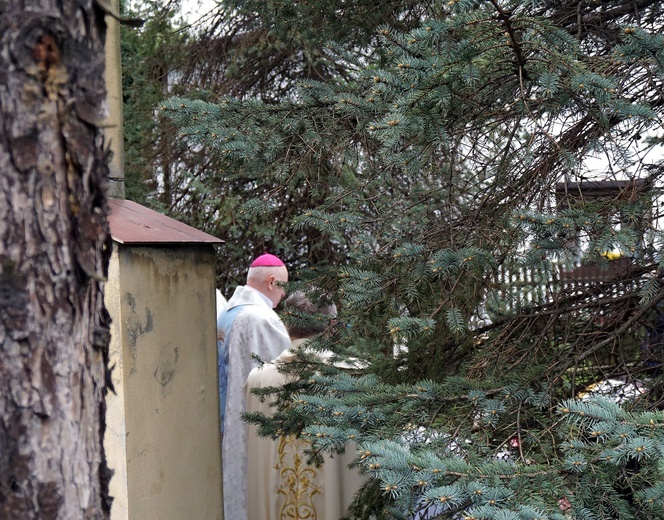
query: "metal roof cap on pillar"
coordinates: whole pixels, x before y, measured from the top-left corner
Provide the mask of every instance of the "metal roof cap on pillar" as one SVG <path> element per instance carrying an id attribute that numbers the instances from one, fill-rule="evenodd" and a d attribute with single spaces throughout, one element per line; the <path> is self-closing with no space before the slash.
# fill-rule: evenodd
<path id="1" fill-rule="evenodd" d="M 127 244 L 172 244 L 199 243 L 220 244 L 224 241 L 132 201 L 121 199 L 109 199 L 109 206 L 110 212 L 108 219 L 112 239 L 118 243 Z"/>

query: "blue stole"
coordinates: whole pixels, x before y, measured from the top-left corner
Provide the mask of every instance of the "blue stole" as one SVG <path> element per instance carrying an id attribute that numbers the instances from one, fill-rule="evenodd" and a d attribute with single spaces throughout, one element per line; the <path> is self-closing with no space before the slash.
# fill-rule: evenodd
<path id="1" fill-rule="evenodd" d="M 222 435 L 224 430 L 225 407 L 227 398 L 227 388 L 229 364 L 229 349 L 230 333 L 232 325 L 235 319 L 245 305 L 239 305 L 221 314 L 217 323 L 217 330 L 224 330 L 224 341 L 217 340 L 218 368 L 219 391 L 220 409 L 220 422 Z"/>

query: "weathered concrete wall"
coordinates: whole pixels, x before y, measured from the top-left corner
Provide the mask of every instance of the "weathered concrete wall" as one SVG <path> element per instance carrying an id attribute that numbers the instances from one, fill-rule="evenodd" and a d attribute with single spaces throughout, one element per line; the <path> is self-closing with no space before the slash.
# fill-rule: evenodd
<path id="1" fill-rule="evenodd" d="M 128 515 L 127 477 L 126 456 L 126 435 L 124 377 L 122 347 L 121 283 L 119 270 L 118 249 L 114 246 L 108 269 L 108 281 L 105 287 L 105 306 L 112 317 L 111 330 L 110 356 L 112 369 L 111 376 L 114 387 L 115 394 L 108 392 L 106 399 L 106 430 L 104 440 L 104 446 L 109 467 L 114 471 L 109 487 L 109 493 L 113 498 L 111 514 L 113 520 L 126 520 Z"/>
<path id="2" fill-rule="evenodd" d="M 126 246 L 115 243 L 106 291 L 107 305 L 113 318 L 111 364 L 116 363 L 112 378 L 118 395 L 108 397 L 106 449 L 109 466 L 117 472 L 111 481 L 111 493 L 115 498 L 112 510 L 112 520 L 222 519 L 221 467 L 217 381 L 214 270 L 214 249 L 210 246 Z"/>

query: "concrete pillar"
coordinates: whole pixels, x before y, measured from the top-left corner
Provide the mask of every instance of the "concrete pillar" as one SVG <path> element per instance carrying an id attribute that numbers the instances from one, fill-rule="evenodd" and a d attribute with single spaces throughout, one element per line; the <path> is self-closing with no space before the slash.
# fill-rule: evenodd
<path id="1" fill-rule="evenodd" d="M 114 242 L 105 294 L 106 305 L 112 317 L 110 362 L 115 392 L 107 395 L 107 429 L 104 443 L 108 465 L 114 472 L 110 485 L 110 493 L 114 498 L 111 511 L 111 520 L 180 519 L 223 520 L 216 338 L 215 251 L 213 245 L 221 241 L 130 201 L 112 200 L 109 221 Z"/>

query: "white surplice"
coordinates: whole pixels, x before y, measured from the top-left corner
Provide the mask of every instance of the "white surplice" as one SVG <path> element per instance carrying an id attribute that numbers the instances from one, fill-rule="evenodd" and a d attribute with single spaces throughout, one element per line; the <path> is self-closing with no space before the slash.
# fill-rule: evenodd
<path id="1" fill-rule="evenodd" d="M 267 361 L 274 359 L 277 355 L 290 345 L 290 339 L 284 325 L 260 292 L 247 286 L 239 286 L 218 319 L 219 340 L 218 346 L 220 409 L 222 424 L 222 454 L 224 519 L 229 520 L 247 520 L 247 425 L 242 421 L 241 416 L 245 410 L 244 384 L 253 364 L 251 356 L 254 354 Z"/>

